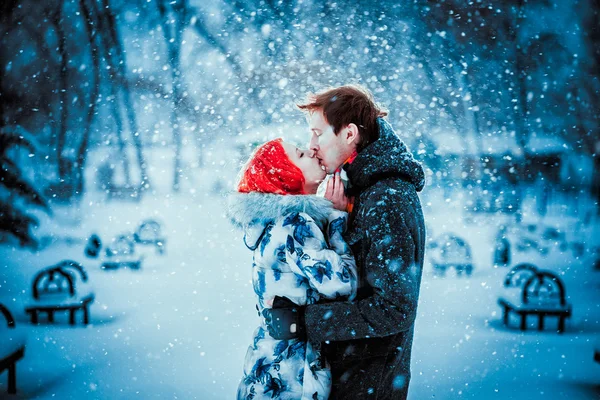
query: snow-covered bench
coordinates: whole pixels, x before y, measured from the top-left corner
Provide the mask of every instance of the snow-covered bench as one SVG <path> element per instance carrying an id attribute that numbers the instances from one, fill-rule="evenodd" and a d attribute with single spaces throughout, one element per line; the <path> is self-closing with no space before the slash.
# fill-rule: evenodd
<path id="1" fill-rule="evenodd" d="M 25 308 L 26 313 L 30 316 L 32 323 L 37 324 L 39 321 L 39 314 L 44 312 L 47 316 L 48 322 L 55 323 L 54 315 L 56 312 L 69 311 L 69 323 L 75 326 L 76 320 L 75 321 L 76 312 L 81 310 L 83 313 L 83 322 L 86 326 L 89 322 L 89 309 L 90 305 L 94 300 L 95 296 L 91 289 L 88 285 L 76 292 L 77 275 L 79 275 L 82 282 L 87 282 L 88 278 L 86 272 L 80 264 L 73 261 L 65 260 L 54 266 L 46 268 L 38 273 L 35 277 L 32 285 L 33 303 Z"/>
<path id="2" fill-rule="evenodd" d="M 142 222 L 134 234 L 134 239 L 137 244 L 146 245 L 150 245 L 155 246 L 158 253 L 160 254 L 164 254 L 166 239 L 163 235 L 161 231 L 162 231 L 161 226 L 156 220 L 149 219 Z"/>
<path id="3" fill-rule="evenodd" d="M 520 317 L 520 330 L 525 331 L 527 327 L 527 316 L 533 315 L 538 317 L 538 331 L 544 330 L 545 318 L 549 316 L 558 318 L 558 326 L 557 331 L 560 333 L 564 332 L 565 320 L 571 316 L 572 310 L 571 305 L 566 303 L 566 297 L 564 285 L 557 275 L 549 271 L 541 271 L 530 264 L 521 264 L 510 271 L 505 280 L 505 286 L 512 289 L 508 290 L 503 297 L 498 298 L 498 304 L 503 308 L 503 322 L 505 326 L 509 325 L 510 314 L 513 313 Z M 519 290 L 515 290 L 520 288 L 521 282 L 525 282 Z"/>
<path id="4" fill-rule="evenodd" d="M 456 235 L 450 233 L 446 233 L 436 240 L 436 244 L 433 246 L 435 251 L 432 257 L 432 263 L 435 275 L 445 276 L 446 269 L 455 268 L 457 275 L 462 275 L 462 272 L 471 275 L 474 268 L 472 260 L 471 249 L 467 242 Z"/>
<path id="5" fill-rule="evenodd" d="M 8 394 L 16 394 L 16 363 L 24 357 L 26 338 L 25 334 L 18 331 L 15 327 L 15 321 L 11 313 L 4 305 L 0 304 L 0 312 L 7 321 L 7 328 L 0 327 L 0 374 L 8 369 Z"/>
<path id="6" fill-rule="evenodd" d="M 128 268 L 138 270 L 141 268 L 142 259 L 135 256 L 135 241 L 128 235 L 120 235 L 115 238 L 110 246 L 106 248 L 106 258 L 102 263 L 101 268 L 113 270 L 121 268 Z"/>

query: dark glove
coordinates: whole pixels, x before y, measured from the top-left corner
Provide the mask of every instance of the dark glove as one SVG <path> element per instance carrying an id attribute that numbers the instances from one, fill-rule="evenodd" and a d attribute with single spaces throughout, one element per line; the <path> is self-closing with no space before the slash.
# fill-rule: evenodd
<path id="1" fill-rule="evenodd" d="M 284 340 L 297 339 L 305 340 L 306 336 L 304 315 L 305 307 L 297 305 L 287 298 L 276 296 L 274 299 L 272 309 L 263 309 L 263 314 L 270 336 L 277 340 Z"/>

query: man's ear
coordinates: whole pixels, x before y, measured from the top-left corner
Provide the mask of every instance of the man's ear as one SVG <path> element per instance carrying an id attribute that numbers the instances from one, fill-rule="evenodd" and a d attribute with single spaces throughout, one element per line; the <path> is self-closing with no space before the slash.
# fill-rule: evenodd
<path id="1" fill-rule="evenodd" d="M 358 127 L 353 123 L 350 123 L 344 130 L 345 139 L 349 145 L 354 143 L 354 144 L 358 143 L 359 133 Z"/>

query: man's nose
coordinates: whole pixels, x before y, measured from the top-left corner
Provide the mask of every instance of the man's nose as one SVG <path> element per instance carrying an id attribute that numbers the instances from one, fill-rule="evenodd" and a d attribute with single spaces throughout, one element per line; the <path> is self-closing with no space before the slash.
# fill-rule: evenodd
<path id="1" fill-rule="evenodd" d="M 311 139 L 309 145 L 309 150 L 311 153 L 311 157 L 314 157 L 318 151 L 319 149 L 318 138 L 317 136 L 313 134 L 311 137 Z"/>

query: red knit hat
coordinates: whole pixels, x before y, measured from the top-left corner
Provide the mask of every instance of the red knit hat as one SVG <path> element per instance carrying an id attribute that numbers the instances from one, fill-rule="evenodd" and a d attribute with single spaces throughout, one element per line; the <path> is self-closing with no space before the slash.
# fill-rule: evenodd
<path id="1" fill-rule="evenodd" d="M 282 145 L 282 139 L 279 138 L 268 142 L 259 147 L 244 167 L 240 181 L 237 190 L 242 193 L 255 192 L 289 195 L 305 194 L 303 189 L 305 180 L 302 171 L 291 161 Z"/>

